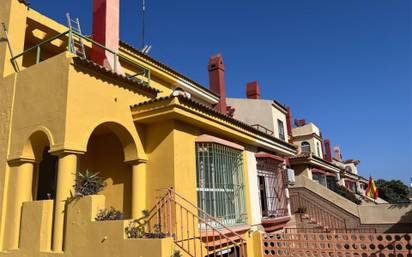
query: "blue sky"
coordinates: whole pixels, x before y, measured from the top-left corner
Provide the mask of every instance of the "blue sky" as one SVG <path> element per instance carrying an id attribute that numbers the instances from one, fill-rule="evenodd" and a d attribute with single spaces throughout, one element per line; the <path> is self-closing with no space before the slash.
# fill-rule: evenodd
<path id="1" fill-rule="evenodd" d="M 153 45 L 151 55 L 204 85 L 208 86 L 207 62 L 210 55 L 221 52 L 225 60 L 227 93 L 228 97 L 244 97 L 246 82 L 259 80 L 263 98 L 277 100 L 292 107 L 294 118 L 304 118 L 320 127 L 325 138 L 330 138 L 333 145 L 337 144 L 341 147 L 344 158 L 360 159 L 361 175 L 389 179 L 400 179 L 409 184 L 412 173 L 412 53 L 411 46 L 412 2 L 408 0 L 268 0 L 264 1 L 228 0 L 210 0 L 206 1 L 178 0 L 172 1 L 146 0 L 146 41 Z M 65 13 L 70 12 L 73 17 L 79 17 L 85 33 L 91 33 L 92 0 L 49 1 L 30 0 L 33 8 L 65 24 Z M 140 47 L 140 1 L 121 0 L 121 38 L 135 46 Z"/>

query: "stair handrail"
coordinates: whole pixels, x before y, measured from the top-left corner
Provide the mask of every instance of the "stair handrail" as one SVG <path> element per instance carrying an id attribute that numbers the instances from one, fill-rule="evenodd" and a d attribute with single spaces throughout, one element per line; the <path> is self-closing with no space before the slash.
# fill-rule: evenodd
<path id="1" fill-rule="evenodd" d="M 233 234 L 237 236 L 243 241 L 245 241 L 240 235 L 225 225 L 217 219 L 206 212 L 188 200 L 184 197 L 179 194 L 172 188 L 168 188 L 165 190 L 167 190 L 176 196 L 183 200 L 190 205 L 195 208 L 203 214 L 218 224 L 223 228 L 229 231 Z M 201 219 L 200 217 L 197 218 Z"/>
<path id="2" fill-rule="evenodd" d="M 193 217 L 197 219 L 201 223 L 206 224 L 206 235 L 203 237 L 208 238 L 210 235 L 214 238 L 218 236 L 221 238 L 215 241 L 222 243 L 222 239 L 226 240 L 226 245 L 231 244 L 238 247 L 242 257 L 246 257 L 247 255 L 245 247 L 246 241 L 237 233 L 225 225 L 214 217 L 210 215 L 203 210 L 198 207 L 190 201 L 181 195 L 177 193 L 173 188 L 165 188 L 163 189 L 159 189 L 156 191 L 166 191 L 166 194 L 159 199 L 156 203 L 154 207 L 149 211 L 146 220 L 150 225 L 150 220 L 154 218 L 156 214 L 160 215 L 159 211 L 161 207 L 172 202 L 176 205 L 182 208 Z M 207 217 L 207 219 L 202 218 L 197 214 L 188 209 L 181 203 L 176 200 L 176 198 L 180 199 L 185 203 L 194 208 Z M 174 237 L 174 243 L 180 248 L 187 253 L 192 256 L 187 250 L 182 247 L 185 245 L 179 245 L 180 241 L 183 241 L 187 239 L 177 240 L 173 234 L 173 230 L 169 224 L 168 226 L 172 233 L 168 233 L 169 235 Z M 211 220 L 221 227 L 222 229 L 216 228 L 212 225 L 206 220 Z M 210 227 L 212 234 L 208 235 L 208 231 L 207 227 Z M 237 239 L 233 239 L 226 235 L 234 235 Z M 224 229 L 228 231 L 226 234 L 220 231 Z M 201 239 L 202 236 L 191 238 L 194 239 Z M 169 222 L 171 222 L 171 213 L 169 213 Z M 199 229 L 200 234 L 203 229 Z M 210 242 L 206 239 L 207 244 Z"/>
<path id="3" fill-rule="evenodd" d="M 345 219 L 340 217 L 336 215 L 332 212 L 328 210 L 326 210 L 316 203 L 312 202 L 311 199 L 303 195 L 299 192 L 297 192 L 290 194 L 292 198 L 294 194 L 295 195 L 299 198 L 304 201 L 306 206 L 304 207 L 309 207 L 310 210 L 314 208 L 310 208 L 310 207 L 314 207 L 316 209 L 315 212 L 319 212 L 319 211 L 324 212 L 336 221 L 343 224 L 343 228 L 346 228 L 346 223 Z M 305 214 L 309 216 L 317 222 L 321 224 L 322 228 L 328 225 L 324 223 L 331 223 L 323 220 L 321 219 L 323 219 L 322 215 L 319 215 L 319 213 L 315 213 L 314 215 L 307 213 L 311 211 L 308 210 Z M 332 223 L 336 223 L 333 225 L 338 225 L 337 223 L 333 222 Z M 328 226 L 329 230 L 330 229 L 332 228 Z M 335 228 L 339 228 L 337 227 L 332 227 Z"/>
<path id="4" fill-rule="evenodd" d="M 305 176 L 299 176 L 297 177 L 296 178 L 296 182 L 294 186 L 289 187 L 289 191 L 291 194 L 294 189 L 296 189 L 301 188 L 309 192 L 313 195 L 321 196 L 323 200 L 327 201 L 341 210 L 355 217 L 359 217 L 358 211 L 357 209 L 357 205 L 346 198 L 329 189 L 326 187 L 322 186 L 310 179 Z M 335 202 L 323 196 L 322 193 L 317 192 L 312 188 L 315 187 L 318 189 L 331 194 L 338 199 L 342 200 L 347 204 L 346 208 Z M 351 210 L 348 209 L 350 208 Z"/>

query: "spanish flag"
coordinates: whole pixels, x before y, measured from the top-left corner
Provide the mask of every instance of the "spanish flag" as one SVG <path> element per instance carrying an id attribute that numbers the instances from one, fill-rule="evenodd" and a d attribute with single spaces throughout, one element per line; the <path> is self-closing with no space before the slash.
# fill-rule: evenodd
<path id="1" fill-rule="evenodd" d="M 368 186 L 366 190 L 366 196 L 367 196 L 376 200 L 378 197 L 378 191 L 374 181 L 372 177 L 370 176 L 368 183 Z"/>

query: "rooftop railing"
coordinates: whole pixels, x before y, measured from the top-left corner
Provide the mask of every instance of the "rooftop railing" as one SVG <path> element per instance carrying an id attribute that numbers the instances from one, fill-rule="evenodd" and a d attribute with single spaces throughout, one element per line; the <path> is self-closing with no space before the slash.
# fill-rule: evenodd
<path id="1" fill-rule="evenodd" d="M 11 62 L 16 66 L 16 60 L 34 52 L 35 52 L 35 64 L 39 64 L 42 60 L 42 49 L 53 42 L 58 39 L 63 40 L 66 45 L 66 50 L 73 54 L 77 55 L 76 48 L 73 44 L 74 40 L 78 40 L 79 41 L 83 40 L 89 42 L 92 47 L 95 46 L 104 50 L 112 54 L 113 56 L 113 71 L 117 73 L 119 66 L 119 62 L 121 61 L 130 65 L 131 65 L 132 69 L 136 69 L 137 71 L 135 74 L 127 76 L 130 78 L 135 78 L 140 75 L 145 79 L 141 81 L 150 85 L 150 70 L 144 66 L 135 61 L 128 57 L 120 53 L 114 51 L 84 35 L 80 34 L 75 31 L 69 29 L 69 30 L 51 37 L 47 40 L 43 41 L 38 44 L 31 47 L 11 58 Z M 86 54 L 86 59 L 91 59 L 87 56 Z M 88 52 L 90 52 L 90 48 Z"/>
<path id="2" fill-rule="evenodd" d="M 264 132 L 269 135 L 273 135 L 274 133 L 273 131 L 269 129 L 262 125 L 258 124 L 252 124 L 251 126 L 256 128 L 256 129 Z"/>

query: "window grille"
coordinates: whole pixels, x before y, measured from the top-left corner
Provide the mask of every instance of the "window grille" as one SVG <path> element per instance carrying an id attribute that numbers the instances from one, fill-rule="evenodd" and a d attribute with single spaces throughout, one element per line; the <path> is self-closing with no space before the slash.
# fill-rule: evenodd
<path id="1" fill-rule="evenodd" d="M 301 143 L 301 151 L 302 153 L 307 154 L 311 152 L 310 144 L 307 142 L 305 141 Z"/>
<path id="2" fill-rule="evenodd" d="M 312 178 L 315 182 L 316 181 L 320 184 L 324 186 L 327 186 L 326 176 L 325 175 L 321 173 L 315 172 L 312 171 Z"/>
<path id="3" fill-rule="evenodd" d="M 232 225 L 247 223 L 247 214 L 245 204 L 245 186 L 243 172 L 243 163 L 242 152 L 223 145 L 212 143 L 198 143 L 196 146 L 197 179 L 198 203 L 199 208 L 217 219 L 225 225 Z M 202 214 L 198 213 L 200 217 L 204 218 Z"/>
<path id="4" fill-rule="evenodd" d="M 281 140 L 285 141 L 285 136 L 284 125 L 282 121 L 278 119 L 277 122 L 278 123 L 279 137 Z"/>
<path id="5" fill-rule="evenodd" d="M 336 191 L 336 178 L 333 176 L 327 176 L 326 178 L 327 188 L 332 189 L 330 190 Z"/>
<path id="6" fill-rule="evenodd" d="M 282 163 L 268 158 L 257 158 L 258 179 L 259 189 L 260 204 L 262 213 L 262 217 L 267 218 L 276 218 L 286 216 L 288 215 L 287 205 L 286 190 L 285 192 L 286 184 L 286 179 L 282 167 Z"/>

